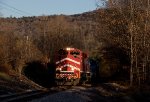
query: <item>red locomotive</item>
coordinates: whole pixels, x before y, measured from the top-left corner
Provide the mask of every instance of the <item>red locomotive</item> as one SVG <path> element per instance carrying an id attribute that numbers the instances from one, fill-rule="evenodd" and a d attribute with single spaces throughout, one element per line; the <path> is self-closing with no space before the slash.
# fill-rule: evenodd
<path id="1" fill-rule="evenodd" d="M 56 63 L 55 61 L 56 67 L 56 83 L 59 85 L 76 85 L 80 82 L 87 81 L 85 80 L 89 79 L 90 75 L 90 71 L 89 67 L 87 54 L 78 49 L 74 48 L 66 48 L 64 49 L 59 49 L 61 50 L 57 51 L 56 56 Z"/>

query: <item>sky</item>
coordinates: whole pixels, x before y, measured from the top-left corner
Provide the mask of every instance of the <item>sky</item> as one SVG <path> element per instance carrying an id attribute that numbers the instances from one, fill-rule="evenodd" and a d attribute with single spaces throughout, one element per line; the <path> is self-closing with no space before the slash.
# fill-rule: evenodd
<path id="1" fill-rule="evenodd" d="M 0 0 L 0 12 L 1 12 L 3 17 L 11 17 L 34 16 L 48 15 L 52 15 L 56 14 L 58 15 L 63 14 L 68 15 L 77 14 L 94 10 L 96 9 L 96 0 Z"/>

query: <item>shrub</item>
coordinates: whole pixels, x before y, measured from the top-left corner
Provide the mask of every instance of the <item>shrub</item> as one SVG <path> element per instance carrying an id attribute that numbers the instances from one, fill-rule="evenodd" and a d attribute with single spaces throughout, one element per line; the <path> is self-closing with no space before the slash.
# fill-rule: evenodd
<path id="1" fill-rule="evenodd" d="M 10 70 L 12 69 L 11 65 L 5 63 L 5 64 L 0 65 L 0 72 L 4 73 L 9 74 Z"/>

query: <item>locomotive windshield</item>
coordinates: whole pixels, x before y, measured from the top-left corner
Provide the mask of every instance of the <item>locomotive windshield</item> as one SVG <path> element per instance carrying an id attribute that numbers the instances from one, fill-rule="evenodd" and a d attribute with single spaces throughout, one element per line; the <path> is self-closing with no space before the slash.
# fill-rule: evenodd
<path id="1" fill-rule="evenodd" d="M 79 58 L 80 54 L 80 52 L 78 51 L 72 51 L 69 53 L 75 57 L 75 58 Z"/>

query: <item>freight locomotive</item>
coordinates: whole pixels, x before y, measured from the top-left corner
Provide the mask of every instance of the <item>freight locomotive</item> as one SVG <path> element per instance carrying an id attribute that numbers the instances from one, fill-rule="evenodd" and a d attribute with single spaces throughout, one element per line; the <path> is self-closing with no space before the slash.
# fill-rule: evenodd
<path id="1" fill-rule="evenodd" d="M 90 81 L 90 69 L 88 61 L 88 57 L 87 54 L 78 49 L 74 48 L 65 48 L 58 50 L 56 53 L 55 57 L 56 73 L 55 80 L 56 78 L 56 84 L 59 85 L 76 85 L 80 83 L 82 84 L 83 83 L 87 81 Z"/>

